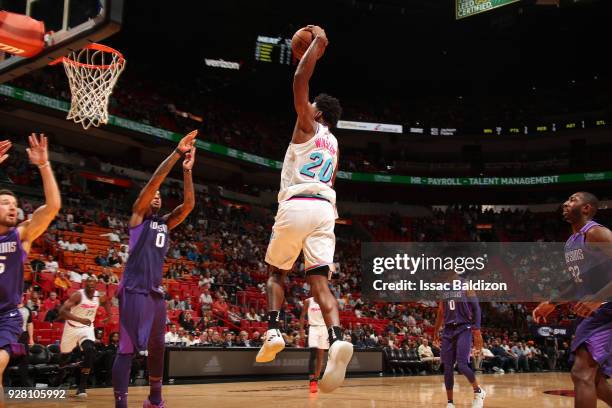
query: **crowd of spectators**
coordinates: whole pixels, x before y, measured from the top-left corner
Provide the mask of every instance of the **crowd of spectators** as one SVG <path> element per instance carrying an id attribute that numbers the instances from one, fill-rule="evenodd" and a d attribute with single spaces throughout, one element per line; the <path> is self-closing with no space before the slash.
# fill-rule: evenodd
<path id="1" fill-rule="evenodd" d="M 110 113 L 146 124 L 181 133 L 199 128 L 209 141 L 281 161 L 293 126 L 294 114 L 289 107 L 280 111 L 275 105 L 263 103 L 259 106 L 241 95 L 232 95 L 231 87 L 221 96 L 213 96 L 203 90 L 208 88 L 207 78 L 198 78 L 185 89 L 178 90 L 181 84 L 163 85 L 136 73 L 125 72 L 122 76 L 111 97 L 109 108 Z M 591 111 L 597 112 L 593 119 L 601 120 L 601 111 L 611 107 L 608 93 L 602 90 L 610 86 L 603 78 L 570 82 L 548 89 L 527 89 L 515 96 L 500 95 L 412 97 L 406 100 L 394 100 L 390 97 L 381 102 L 371 98 L 366 101 L 352 100 L 343 101 L 345 108 L 344 119 L 403 124 L 405 128 L 425 126 L 472 130 L 477 135 L 485 128 L 535 126 L 565 118 L 570 121 L 590 120 Z M 473 175 L 474 170 L 468 161 L 423 159 L 422 154 L 401 143 L 394 143 L 393 148 L 385 150 L 384 155 L 376 149 L 344 148 L 340 165 L 341 170 L 399 174 L 432 175 L 436 174 Z M 527 153 L 523 151 L 505 154 L 494 160 L 484 161 L 479 171 L 491 175 L 512 176 L 544 172 L 595 171 L 606 165 L 610 147 L 587 148 L 589 159 L 580 162 L 572 161 L 566 152 L 558 151 Z M 14 85 L 49 96 L 70 101 L 65 74 L 59 70 L 47 69 L 16 79 Z"/>
<path id="2" fill-rule="evenodd" d="M 273 218 L 272 210 L 223 200 L 217 194 L 198 193 L 197 207 L 185 223 L 173 231 L 164 280 L 166 291 L 168 333 L 165 340 L 170 344 L 185 347 L 258 347 L 266 326 L 265 295 L 266 266 L 263 259 Z M 113 200 L 84 201 L 90 190 L 73 180 L 79 188 L 72 197 L 83 195 L 83 203 L 77 200 L 64 208 L 45 234 L 36 244 L 30 263 L 32 275 L 28 281 L 25 305 L 37 321 L 57 322 L 59 307 L 73 288 L 93 274 L 108 288 L 118 283 L 129 253 L 128 214 L 118 203 L 125 203 L 133 192 L 113 192 Z M 330 286 L 339 303 L 346 338 L 358 349 L 372 348 L 404 351 L 417 363 L 409 372 L 437 372 L 439 368 L 439 350 L 431 344 L 436 303 L 428 302 L 405 304 L 371 302 L 361 296 L 361 242 L 354 228 L 338 228 L 336 274 Z M 431 217 L 406 219 L 396 214 L 375 218 L 354 219 L 369 231 L 376 231 L 381 224 L 399 235 L 399 240 L 430 241 L 457 240 L 556 241 L 566 233 L 554 214 L 533 214 L 525 210 L 491 211 L 475 206 L 450 206 L 446 208 L 433 208 Z M 474 366 L 491 372 L 567 368 L 567 349 L 562 341 L 553 347 L 537 341 L 528 330 L 530 305 L 496 302 L 483 305 L 485 349 L 474 354 Z M 281 314 L 281 328 L 287 347 L 303 347 L 308 343 L 299 329 L 298 318 L 310 288 L 303 278 L 304 265 L 298 262 L 286 283 L 286 305 Z M 103 383 L 118 340 L 116 330 L 100 327 L 98 369 Z M 90 225 L 107 229 L 97 237 L 108 249 L 93 251 L 79 236 Z M 25 198 L 20 201 L 20 219 L 28 219 L 38 204 L 36 200 Z M 69 254 L 89 255 L 93 263 L 84 269 L 77 263 L 65 262 Z M 53 277 L 53 290 L 43 291 L 37 278 L 41 273 L 50 273 Z M 134 379 L 146 371 L 146 363 L 137 360 L 133 373 Z M 57 166 L 60 183 L 72 174 L 69 167 Z M 162 192 L 178 195 L 175 201 L 180 201 L 180 191 L 173 187 Z M 572 315 L 562 310 L 558 321 L 572 319 Z M 188 291 L 172 290 L 177 284 L 188 285 Z M 496 343 L 509 346 L 502 354 Z M 35 343 L 38 337 L 35 329 L 33 335 Z M 478 227 L 487 224 L 485 232 Z"/>

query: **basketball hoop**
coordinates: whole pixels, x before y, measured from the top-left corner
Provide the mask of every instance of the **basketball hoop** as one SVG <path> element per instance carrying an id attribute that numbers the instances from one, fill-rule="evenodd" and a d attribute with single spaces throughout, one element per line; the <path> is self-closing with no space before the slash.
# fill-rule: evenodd
<path id="1" fill-rule="evenodd" d="M 74 51 L 67 56 L 54 61 L 52 65 L 62 62 L 68 77 L 71 94 L 71 104 L 67 119 L 81 124 L 85 130 L 92 126 L 97 127 L 108 122 L 108 106 L 109 98 L 119 76 L 125 67 L 126 61 L 121 53 L 112 48 L 99 44 L 93 43 L 80 50 Z"/>

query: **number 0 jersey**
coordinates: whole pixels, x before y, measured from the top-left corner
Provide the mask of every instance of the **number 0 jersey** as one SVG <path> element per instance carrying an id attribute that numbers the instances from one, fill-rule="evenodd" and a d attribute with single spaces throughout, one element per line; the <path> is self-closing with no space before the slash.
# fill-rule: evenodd
<path id="1" fill-rule="evenodd" d="M 281 176 L 281 184 L 278 199 L 279 203 L 287 200 L 297 194 L 319 195 L 330 201 L 335 206 L 336 196 L 332 183 L 333 175 L 338 163 L 338 144 L 337 140 L 327 127 L 317 122 L 316 134 L 309 141 L 300 144 L 290 143 L 285 155 Z"/>
<path id="2" fill-rule="evenodd" d="M 154 216 L 145 220 L 139 225 L 130 229 L 129 248 L 129 256 L 121 282 L 120 287 L 127 290 L 128 292 L 146 294 L 152 291 L 162 293 L 162 280 L 164 260 L 169 247 L 169 239 L 168 228 L 165 221 L 162 217 Z"/>

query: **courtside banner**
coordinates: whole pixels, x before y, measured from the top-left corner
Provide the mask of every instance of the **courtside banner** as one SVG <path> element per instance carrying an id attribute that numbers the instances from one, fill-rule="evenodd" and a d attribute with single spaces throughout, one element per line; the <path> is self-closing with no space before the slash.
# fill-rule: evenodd
<path id="1" fill-rule="evenodd" d="M 342 129 L 358 130 L 367 131 L 381 132 L 394 133 L 403 133 L 403 129 L 402 125 L 375 123 L 364 122 L 348 121 L 339 120 L 337 124 L 337 128 Z"/>
<path id="2" fill-rule="evenodd" d="M 491 10 L 508 4 L 514 3 L 520 0 L 456 0 L 456 19 L 467 17 Z"/>
<path id="3" fill-rule="evenodd" d="M 583 248 L 570 247 L 566 250 L 565 243 L 535 242 L 428 242 L 409 242 L 405 243 L 362 243 L 362 295 L 369 300 L 394 302 L 417 301 L 436 301 L 451 298 L 477 297 L 481 301 L 522 302 L 561 301 L 584 301 L 601 302 L 610 300 L 610 288 L 612 284 L 612 244 L 591 244 Z"/>

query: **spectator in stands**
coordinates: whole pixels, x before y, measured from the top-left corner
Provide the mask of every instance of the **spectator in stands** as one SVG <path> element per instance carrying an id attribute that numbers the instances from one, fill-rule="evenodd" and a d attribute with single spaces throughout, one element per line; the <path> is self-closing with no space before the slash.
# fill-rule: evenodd
<path id="1" fill-rule="evenodd" d="M 254 321 L 258 322 L 262 320 L 261 319 L 259 315 L 256 312 L 254 307 L 251 307 L 245 317 L 247 321 Z"/>
<path id="2" fill-rule="evenodd" d="M 201 292 L 199 299 L 199 301 L 202 306 L 206 305 L 208 306 L 207 310 L 209 310 L 213 302 L 212 297 L 208 288 L 208 286 L 203 286 Z"/>
<path id="3" fill-rule="evenodd" d="M 57 293 L 55 292 L 51 292 L 48 297 L 43 303 L 43 308 L 48 311 L 53 309 L 57 306 L 59 306 L 61 302 L 60 301 L 57 297 Z"/>
<path id="4" fill-rule="evenodd" d="M 48 255 L 47 262 L 45 262 L 45 270 L 49 272 L 53 272 L 54 273 L 58 271 L 59 265 L 52 255 Z"/>
<path id="5" fill-rule="evenodd" d="M 245 330 L 241 331 L 240 330 L 238 342 L 237 340 L 236 345 L 236 346 L 241 347 L 252 347 L 250 340 L 248 338 L 248 334 Z"/>
<path id="6" fill-rule="evenodd" d="M 108 252 L 107 260 L 108 262 L 108 266 L 113 267 L 120 267 L 121 265 L 121 260 L 118 255 L 116 250 L 115 249 L 111 247 Z"/>
<path id="7" fill-rule="evenodd" d="M 83 279 L 82 275 L 79 271 L 75 270 L 70 270 L 68 274 L 68 277 L 71 282 L 80 283 L 78 284 L 82 283 Z M 78 268 L 73 268 L 76 269 Z"/>
<path id="8" fill-rule="evenodd" d="M 107 346 L 102 350 L 103 355 L 101 359 L 101 365 L 103 368 L 104 377 L 100 377 L 102 384 L 107 385 L 111 385 L 112 366 L 118 349 L 119 343 L 119 332 L 112 332 L 109 336 L 109 342 Z"/>
<path id="9" fill-rule="evenodd" d="M 179 342 L 179 336 L 177 332 L 177 329 L 176 324 L 171 324 L 168 332 L 166 332 L 165 337 L 165 343 L 175 343 Z"/>
<path id="10" fill-rule="evenodd" d="M 108 257 L 104 255 L 102 251 L 99 251 L 97 256 L 95 257 L 94 262 L 99 266 L 100 266 L 104 267 L 109 266 L 108 259 Z"/>
<path id="11" fill-rule="evenodd" d="M 71 287 L 71 283 L 69 279 L 67 279 L 64 273 L 65 272 L 59 271 L 61 272 L 58 272 L 55 279 L 54 280 L 54 284 L 55 288 L 57 288 L 59 293 L 63 295 L 65 291 Z"/>
<path id="12" fill-rule="evenodd" d="M 195 330 L 195 322 L 192 317 L 192 315 L 190 311 L 184 311 L 186 312 L 182 312 L 179 316 L 179 323 L 187 332 L 191 332 Z"/>
<path id="13" fill-rule="evenodd" d="M 45 267 L 44 255 L 43 254 L 39 254 L 36 258 L 31 261 L 30 264 L 31 267 L 33 272 L 37 273 L 42 271 Z"/>
<path id="14" fill-rule="evenodd" d="M 250 341 L 251 347 L 260 347 L 262 344 L 263 340 L 261 339 L 261 335 L 259 331 L 254 331 L 252 334 Z"/>
<path id="15" fill-rule="evenodd" d="M 227 316 L 228 318 L 234 325 L 239 326 L 242 319 L 241 313 L 240 312 L 237 306 L 231 306 Z"/>
<path id="16" fill-rule="evenodd" d="M 35 315 L 39 312 L 42 306 L 42 303 L 38 291 L 32 290 L 30 296 L 30 297 L 26 303 L 26 307 L 32 311 Z"/>
<path id="17" fill-rule="evenodd" d="M 193 306 L 192 301 L 190 296 L 187 296 L 183 302 L 181 311 L 182 310 L 189 311 L 193 311 Z"/>
<path id="18" fill-rule="evenodd" d="M 524 346 L 522 342 L 516 342 L 512 347 L 512 352 L 517 358 L 518 372 L 526 371 L 525 372 L 529 371 L 528 356 L 531 353 Z"/>
<path id="19" fill-rule="evenodd" d="M 493 343 L 493 347 L 491 348 L 491 352 L 497 357 L 499 358 L 500 366 L 505 372 L 507 370 L 511 372 L 515 366 L 513 358 L 506 351 L 503 347 L 499 338 L 496 338 Z"/>
<path id="20" fill-rule="evenodd" d="M 211 345 L 210 340 L 207 332 L 205 331 L 199 335 L 200 343 L 200 345 L 209 346 Z M 198 333 L 197 331 L 196 333 Z"/>
<path id="21" fill-rule="evenodd" d="M 222 347 L 224 343 L 223 342 L 219 333 L 215 330 L 212 335 L 211 340 L 211 346 L 216 347 Z"/>
<path id="22" fill-rule="evenodd" d="M 226 299 L 222 296 L 218 296 L 218 299 L 213 303 L 212 308 L 213 313 L 218 317 L 223 318 L 226 316 L 229 310 L 229 306 L 225 300 Z"/>
<path id="23" fill-rule="evenodd" d="M 120 231 L 119 230 L 113 231 L 112 231 L 108 233 L 102 234 L 99 235 L 108 237 L 109 241 L 112 243 L 119 243 L 121 242 L 120 235 Z"/>
<path id="24" fill-rule="evenodd" d="M 209 286 L 215 283 L 215 281 L 214 277 L 211 277 L 211 272 L 207 270 L 200 280 L 199 285 L 201 287 L 207 285 Z"/>
<path id="25" fill-rule="evenodd" d="M 433 352 L 430 346 L 429 347 L 429 342 L 427 338 L 422 338 L 421 344 L 418 348 L 418 353 L 421 361 L 426 362 L 431 372 L 436 372 L 439 370 L 441 362 L 440 361 L 440 357 L 435 357 Z"/>
<path id="26" fill-rule="evenodd" d="M 236 343 L 234 341 L 234 335 L 232 332 L 228 331 L 229 332 L 225 333 L 223 345 L 223 347 L 236 347 Z"/>
<path id="27" fill-rule="evenodd" d="M 80 237 L 76 239 L 76 242 L 71 245 L 71 249 L 73 252 L 86 253 L 88 249 L 87 245 L 84 243 L 83 243 L 81 238 Z"/>
<path id="28" fill-rule="evenodd" d="M 103 271 L 109 275 L 109 284 L 117 284 L 119 283 L 119 279 L 116 273 L 113 271 L 106 268 L 104 268 Z"/>
<path id="29" fill-rule="evenodd" d="M 129 253 L 128 246 L 124 244 L 120 246 L 120 250 L 117 254 L 122 264 L 125 264 L 127 262 L 129 255 Z"/>
<path id="30" fill-rule="evenodd" d="M 529 367 L 532 371 L 542 371 L 542 366 L 543 358 L 541 349 L 532 341 L 530 339 L 524 349 L 527 351 L 527 356 Z"/>
<path id="31" fill-rule="evenodd" d="M 183 303 L 180 299 L 180 297 L 178 294 L 174 296 L 174 299 L 168 302 L 168 310 L 184 310 L 183 307 Z"/>
<path id="32" fill-rule="evenodd" d="M 47 322 L 54 322 L 59 316 L 59 310 L 60 304 L 58 303 L 51 309 L 47 311 L 44 321 Z"/>
<path id="33" fill-rule="evenodd" d="M 63 250 L 70 250 L 71 243 L 70 242 L 68 239 L 67 240 L 63 234 L 60 239 L 57 241 L 57 245 Z"/>
<path id="34" fill-rule="evenodd" d="M 194 346 L 200 344 L 200 340 L 199 338 L 194 331 L 192 331 L 188 333 L 187 338 L 187 344 L 185 344 L 189 347 Z"/>

